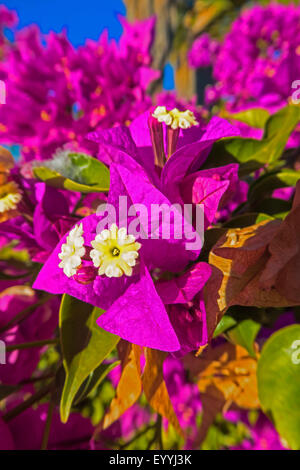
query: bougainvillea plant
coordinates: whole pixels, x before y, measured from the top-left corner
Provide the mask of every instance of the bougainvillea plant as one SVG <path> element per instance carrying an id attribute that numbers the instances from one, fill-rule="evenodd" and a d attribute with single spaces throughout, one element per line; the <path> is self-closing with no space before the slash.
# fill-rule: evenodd
<path id="1" fill-rule="evenodd" d="M 95 450 L 153 449 L 240 449 L 251 450 L 300 449 L 300 322 L 300 180 L 298 143 L 294 133 L 300 120 L 300 107 L 285 96 L 272 107 L 266 107 L 267 94 L 262 86 L 254 108 L 249 110 L 241 79 L 230 106 L 215 108 L 212 113 L 165 92 L 154 98 L 147 93 L 147 84 L 159 75 L 152 69 L 150 49 L 154 32 L 154 18 L 131 25 L 123 20 L 124 32 L 118 44 L 109 41 L 106 35 L 75 50 L 65 35 L 53 33 L 44 40 L 36 26 L 18 32 L 13 43 L 8 43 L 1 31 L 17 22 L 14 14 L 0 7 L 0 46 L 5 52 L 0 61 L 0 77 L 7 85 L 7 102 L 0 110 L 0 449 L 84 449 Z M 300 8 L 274 5 L 264 31 L 258 26 L 250 35 L 270 35 L 284 54 L 290 53 L 285 41 L 300 41 L 291 30 Z M 207 66 L 211 60 L 220 61 L 233 40 L 229 36 L 221 46 L 211 42 L 208 36 L 200 38 L 189 55 L 193 66 Z M 254 62 L 260 80 L 259 60 L 251 48 L 248 28 L 255 11 L 262 24 L 265 10 L 258 7 L 238 20 L 232 31 L 242 30 L 250 71 Z M 20 144 L 21 157 L 16 162 L 6 145 Z M 233 113 L 235 103 L 247 108 L 238 116 Z M 231 60 L 244 61 L 239 55 L 236 46 Z M 279 34 L 271 33 L 274 21 Z M 253 131 L 259 121 L 260 135 Z M 283 9 L 292 12 L 283 18 Z M 289 79 L 279 71 L 281 80 Z"/>

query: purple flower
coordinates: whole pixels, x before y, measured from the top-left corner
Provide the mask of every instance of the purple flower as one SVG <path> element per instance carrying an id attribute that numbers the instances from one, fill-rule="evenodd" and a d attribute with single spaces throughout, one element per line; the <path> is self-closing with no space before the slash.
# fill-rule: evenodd
<path id="1" fill-rule="evenodd" d="M 206 343 L 210 334 L 207 330 L 205 309 L 201 291 L 210 274 L 210 267 L 203 262 L 186 271 L 190 262 L 195 261 L 201 249 L 201 245 L 189 250 L 185 249 L 187 241 L 199 236 L 180 209 L 185 202 L 180 193 L 181 185 L 186 175 L 199 168 L 206 159 L 214 142 L 219 138 L 235 134 L 237 130 L 224 120 L 215 117 L 205 129 L 197 127 L 192 112 L 172 110 L 169 115 L 165 108 L 156 108 L 157 118 L 169 121 L 173 128 L 166 130 L 169 141 L 164 149 L 163 124 L 150 115 L 150 133 L 148 125 L 149 114 L 143 115 L 128 128 L 122 126 L 94 134 L 90 137 L 99 143 L 99 157 L 110 165 L 111 181 L 108 203 L 115 208 L 119 208 L 120 196 L 126 197 L 127 205 L 136 208 L 142 206 L 147 209 L 146 216 L 139 212 L 140 236 L 138 242 L 128 230 L 133 218 L 132 213 L 126 222 L 119 214 L 116 227 L 112 225 L 99 233 L 97 229 L 98 224 L 103 222 L 103 217 L 92 215 L 86 218 L 62 239 L 42 269 L 33 287 L 57 294 L 66 293 L 90 303 L 107 311 L 98 319 L 98 324 L 105 329 L 135 344 L 168 351 L 180 351 L 180 354 L 195 349 Z M 205 172 L 199 184 L 204 188 L 203 199 L 205 218 L 211 223 L 219 203 L 227 189 L 235 187 L 237 180 L 237 167 L 230 165 L 228 167 Z M 163 205 L 169 209 L 177 202 L 174 219 L 159 224 L 154 239 L 152 225 L 153 219 L 152 204 Z M 92 265 L 98 271 L 96 276 L 91 272 L 90 284 L 81 284 L 77 272 L 85 278 Z M 166 283 L 161 282 L 168 273 L 175 273 L 186 270 L 182 277 Z M 172 152 L 163 169 L 159 166 L 168 150 Z M 185 227 L 184 234 L 179 240 L 176 236 L 176 229 Z M 164 228 L 169 228 L 169 237 L 162 237 Z M 178 126 L 189 127 L 184 132 Z"/>
<path id="2" fill-rule="evenodd" d="M 58 319 L 59 299 L 53 298 L 43 305 L 36 308 L 32 314 L 21 322 L 11 326 L 0 333 L 0 340 L 4 341 L 7 346 L 12 345 L 17 345 L 22 343 L 38 341 L 51 338 L 56 327 Z M 41 348 L 15 350 L 6 353 L 6 365 L 0 367 L 0 381 L 7 384 L 16 384 L 25 379 L 31 376 L 37 365 L 40 357 Z M 38 301 L 31 288 L 21 286 L 19 293 L 17 287 L 8 288 L 6 291 L 2 291 L 0 301 L 0 329 L 5 328 L 7 324 L 23 310 L 33 305 Z"/>
<path id="3" fill-rule="evenodd" d="M 64 237 L 47 261 L 34 284 L 34 288 L 41 289 L 54 293 L 66 293 L 106 310 L 104 314 L 98 319 L 98 324 L 105 329 L 133 343 L 168 351 L 180 350 L 180 345 L 163 302 L 157 291 L 149 270 L 167 271 L 176 271 L 185 267 L 189 262 L 197 257 L 199 251 L 186 251 L 184 245 L 185 241 L 173 239 L 167 240 L 140 240 L 141 247 L 140 251 L 136 242 L 132 240 L 128 258 L 124 257 L 124 245 L 119 238 L 112 240 L 115 246 L 111 248 L 111 253 L 116 250 L 115 258 L 108 252 L 102 259 L 100 266 L 95 261 L 97 254 L 93 253 L 93 260 L 82 262 L 100 269 L 105 265 L 105 272 L 98 276 L 89 284 L 79 284 L 72 276 L 68 277 L 63 269 L 59 267 L 60 260 L 58 255 L 63 252 L 63 245 L 78 246 L 77 241 Z M 123 167 L 112 169 L 111 178 L 112 188 L 117 188 L 115 178 L 121 178 L 127 193 L 138 203 L 140 197 L 146 193 L 153 201 L 158 198 L 163 202 L 162 196 L 157 190 L 136 177 L 134 182 L 141 191 L 135 194 L 133 185 L 129 187 L 131 177 Z M 97 238 L 96 228 L 101 219 L 96 214 L 81 220 L 82 233 L 87 249 L 92 247 L 100 253 L 107 248 Z M 77 258 L 70 261 L 70 266 L 78 266 Z M 128 270 L 127 275 L 121 273 L 123 268 Z M 117 265 L 111 259 L 117 259 Z M 135 265 L 137 256 L 139 263 Z M 127 268 L 123 267 L 127 262 Z M 100 236 L 104 237 L 103 231 Z M 80 257 L 79 251 L 76 256 Z"/>
<path id="4" fill-rule="evenodd" d="M 217 83 L 213 89 L 208 89 L 207 98 L 211 101 L 215 92 L 215 100 L 221 98 L 226 101 L 228 107 L 232 110 L 237 110 L 255 107 L 263 107 L 273 112 L 285 105 L 293 93 L 292 82 L 299 79 L 300 67 L 300 8 L 295 5 L 288 5 L 272 4 L 264 7 L 257 5 L 249 9 L 243 10 L 239 17 L 232 23 L 231 28 L 213 59 L 213 76 Z M 204 53 L 200 49 L 198 59 L 201 63 L 201 58 Z M 196 43 L 192 51 L 196 54 Z"/>
<path id="5" fill-rule="evenodd" d="M 219 43 L 211 38 L 209 34 L 204 33 L 195 40 L 188 54 L 188 58 L 189 64 L 192 68 L 204 67 L 208 67 L 212 64 L 213 58 L 218 52 L 219 48 Z"/>
<path id="6" fill-rule="evenodd" d="M 238 415 L 240 415 L 240 419 L 245 423 L 249 430 L 250 438 L 245 440 L 238 446 L 231 448 L 231 450 L 288 450 L 283 444 L 280 439 L 280 437 L 276 430 L 272 424 L 264 414 L 260 412 L 255 424 L 251 424 L 248 418 L 247 413 L 243 412 L 239 412 Z"/>
<path id="7" fill-rule="evenodd" d="M 178 360 L 169 356 L 164 363 L 164 376 L 170 398 L 182 429 L 187 433 L 188 437 L 185 447 L 185 449 L 193 449 L 193 440 L 195 439 L 197 432 L 197 417 L 202 410 L 200 395 L 199 390 L 197 385 L 187 379 L 186 372 L 181 361 Z"/>
<path id="8" fill-rule="evenodd" d="M 0 450 L 14 450 L 14 445 L 13 438 L 8 426 L 2 419 L 0 415 Z"/>
<path id="9" fill-rule="evenodd" d="M 4 62 L 0 62 L 0 79 L 6 82 L 6 105 L 0 107 L 0 139 L 3 143 L 22 144 L 22 155 L 25 160 L 42 159 L 50 158 L 57 148 L 67 147 L 72 149 L 93 151 L 94 145 L 85 139 L 86 134 L 100 127 L 107 128 L 118 123 L 126 123 L 151 106 L 151 100 L 146 91 L 150 82 L 159 77 L 159 72 L 150 68 L 151 58 L 150 51 L 152 43 L 154 27 L 154 18 L 131 25 L 123 19 L 124 32 L 119 44 L 109 40 L 105 31 L 97 41 L 88 40 L 84 46 L 74 49 L 64 33 L 57 34 L 53 32 L 45 37 L 46 45 L 38 26 L 31 26 L 16 33 L 14 47 L 9 48 Z"/>
<path id="10" fill-rule="evenodd" d="M 48 406 L 47 404 L 42 404 L 35 409 L 31 408 L 26 410 L 16 417 L 7 425 L 0 419 L 0 448 L 4 450 L 38 450 L 41 448 L 42 438 L 46 423 Z M 85 419 L 78 413 L 72 413 L 66 424 L 61 423 L 59 414 L 55 408 L 53 415 L 47 449 L 52 450 L 75 449 L 86 450 L 90 449 L 90 441 L 93 431 L 93 427 L 89 419 Z M 19 403 L 11 403 L 16 406 Z M 25 431 L 30 429 L 30 433 Z"/>

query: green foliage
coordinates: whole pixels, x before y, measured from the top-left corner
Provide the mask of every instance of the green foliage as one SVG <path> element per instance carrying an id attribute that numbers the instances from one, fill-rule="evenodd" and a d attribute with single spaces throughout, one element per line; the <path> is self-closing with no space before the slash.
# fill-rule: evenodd
<path id="1" fill-rule="evenodd" d="M 12 241 L 6 245 L 2 246 L 0 250 L 0 260 L 2 261 L 17 262 L 27 264 L 29 263 L 30 259 L 28 251 L 26 249 L 22 249 L 18 250 L 16 246 L 20 243 L 17 241 Z"/>
<path id="2" fill-rule="evenodd" d="M 251 357 L 256 357 L 256 353 L 254 347 L 254 342 L 259 331 L 261 327 L 260 324 L 251 319 L 244 319 L 234 327 L 228 331 L 228 336 L 231 341 L 235 344 L 237 344 L 245 348 L 248 352 Z"/>
<path id="3" fill-rule="evenodd" d="M 261 177 L 254 181 L 249 190 L 248 195 L 249 202 L 252 203 L 259 200 L 263 197 L 272 193 L 275 189 L 293 186 L 295 186 L 297 182 L 300 178 L 300 172 L 290 169 L 281 169 L 283 170 L 270 172 L 263 175 Z"/>
<path id="4" fill-rule="evenodd" d="M 214 338 L 225 332 L 236 325 L 238 323 L 237 322 L 234 318 L 229 315 L 224 315 L 221 319 L 216 328 L 214 332 Z"/>
<path id="5" fill-rule="evenodd" d="M 258 369 L 257 373 L 259 397 L 263 409 L 272 419 L 279 433 L 287 442 L 292 449 L 296 450 L 300 450 L 300 409 L 299 405 L 300 389 L 300 325 L 294 325 L 281 329 L 270 337 L 263 347 L 261 356 L 258 363 Z"/>
<path id="6" fill-rule="evenodd" d="M 254 108 L 235 113 L 229 113 L 225 112 L 223 117 L 237 121 L 242 122 L 250 126 L 255 128 L 264 129 L 266 123 L 270 116 L 270 114 L 267 110 L 260 108 Z"/>
<path id="7" fill-rule="evenodd" d="M 100 161 L 88 155 L 81 153 L 69 153 L 67 156 L 67 164 L 63 166 L 57 163 L 58 156 L 52 161 L 43 162 L 44 167 L 39 165 L 33 167 L 34 176 L 40 180 L 54 187 L 67 189 L 73 191 L 84 193 L 90 193 L 108 191 L 110 182 L 109 171 L 107 167 Z"/>
<path id="8" fill-rule="evenodd" d="M 106 376 L 105 369 L 96 370 L 115 347 L 119 341 L 118 337 L 102 329 L 96 324 L 96 320 L 104 311 L 64 294 L 61 305 L 59 324 L 64 367 L 66 374 L 66 378 L 62 394 L 60 408 L 62 422 L 67 421 L 71 408 L 73 402 L 80 388 L 86 379 L 90 376 L 90 380 L 86 384 L 85 389 L 81 392 L 90 391 L 91 383 L 95 385 Z"/>
<path id="9" fill-rule="evenodd" d="M 225 420 L 222 415 L 218 415 L 213 425 L 210 427 L 204 442 L 201 447 L 201 450 L 220 450 L 239 445 L 245 439 L 249 436 L 248 430 L 244 424 L 239 422 L 235 423 Z"/>
<path id="10" fill-rule="evenodd" d="M 265 124 L 263 139 L 259 140 L 239 137 L 227 138 L 222 139 L 215 144 L 208 160 L 204 167 L 215 167 L 232 162 L 236 162 L 240 163 L 240 174 L 243 175 L 250 173 L 264 166 L 271 168 L 278 166 L 278 164 L 289 137 L 300 120 L 300 107 L 295 105 L 288 105 L 276 113 L 270 116 Z"/>

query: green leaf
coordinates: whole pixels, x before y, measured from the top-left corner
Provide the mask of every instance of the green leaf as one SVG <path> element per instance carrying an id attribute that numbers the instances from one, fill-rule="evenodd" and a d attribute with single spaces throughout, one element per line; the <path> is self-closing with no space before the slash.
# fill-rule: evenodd
<path id="1" fill-rule="evenodd" d="M 60 410 L 62 422 L 67 422 L 71 407 L 75 397 L 80 387 L 90 374 L 97 369 L 106 357 L 107 357 L 117 344 L 120 338 L 100 328 L 96 323 L 97 318 L 103 313 L 103 311 L 88 304 L 65 294 L 62 299 L 59 322 L 63 362 L 66 374 L 66 377 L 61 399 Z"/>
<path id="2" fill-rule="evenodd" d="M 263 221 L 264 220 L 273 220 L 275 219 L 271 216 L 267 214 L 261 213 L 247 213 L 249 214 L 245 214 L 234 217 L 230 220 L 222 225 L 224 226 L 222 227 L 235 228 L 242 228 L 247 227 L 251 225 L 257 224 Z"/>
<path id="3" fill-rule="evenodd" d="M 230 340 L 235 344 L 237 344 L 245 348 L 248 352 L 251 357 L 256 357 L 256 353 L 254 347 L 254 342 L 259 331 L 261 327 L 260 324 L 251 319 L 245 319 L 239 323 L 227 333 Z"/>
<path id="4" fill-rule="evenodd" d="M 214 338 L 218 336 L 223 333 L 237 324 L 237 322 L 234 318 L 229 315 L 224 315 L 221 319 L 216 328 L 213 336 Z"/>
<path id="5" fill-rule="evenodd" d="M 300 409 L 299 405 L 300 391 L 300 325 L 292 325 L 278 331 L 271 336 L 265 344 L 262 350 L 261 356 L 258 362 L 258 369 L 257 373 L 259 398 L 264 411 L 271 416 L 276 428 L 279 433 L 287 442 L 292 449 L 296 450 L 300 450 Z"/>
<path id="6" fill-rule="evenodd" d="M 242 122 L 252 127 L 257 128 L 264 129 L 266 123 L 270 116 L 270 112 L 265 109 L 261 108 L 253 108 L 247 110 L 236 113 L 227 113 L 226 111 L 224 116 L 227 120 L 227 118 Z"/>
<path id="7" fill-rule="evenodd" d="M 203 168 L 214 167 L 220 166 L 232 162 L 237 162 L 241 164 L 240 173 L 242 175 L 250 173 L 255 170 L 260 168 L 264 165 L 268 165 L 271 168 L 276 165 L 282 154 L 289 137 L 300 120 L 300 107 L 295 105 L 288 105 L 280 110 L 275 114 L 269 117 L 266 123 L 264 133 L 263 139 L 259 140 L 239 137 L 225 138 L 215 143 L 209 158 Z"/>
<path id="8" fill-rule="evenodd" d="M 253 209 L 257 210 L 275 218 L 284 218 L 286 214 L 290 211 L 292 205 L 290 201 L 285 200 L 277 198 L 264 198 L 259 200 L 252 204 Z"/>
<path id="9" fill-rule="evenodd" d="M 109 170 L 102 162 L 88 155 L 80 153 L 69 153 L 67 162 L 62 170 L 55 169 L 56 164 L 55 159 L 44 162 L 45 166 L 34 166 L 33 169 L 34 176 L 52 186 L 82 193 L 101 192 L 109 190 L 110 181 Z"/>
<path id="10" fill-rule="evenodd" d="M 26 264 L 30 261 L 29 252 L 25 249 L 18 250 L 17 246 L 18 246 L 19 242 L 17 241 L 12 241 L 6 245 L 2 246 L 0 250 L 0 260 L 3 261 L 15 261 L 20 262 Z"/>
<path id="11" fill-rule="evenodd" d="M 102 364 L 90 374 L 80 388 L 74 400 L 74 404 L 78 403 L 87 397 L 94 389 L 98 387 L 101 383 L 114 368 L 120 365 L 121 361 L 114 361 L 116 362 L 106 364 Z"/>
<path id="12" fill-rule="evenodd" d="M 300 178 L 300 172 L 290 169 L 282 169 L 284 170 L 271 172 L 264 175 L 257 179 L 251 186 L 248 193 L 248 198 L 250 203 L 254 201 L 258 200 L 267 195 L 271 194 L 275 189 L 287 187 L 295 186 L 297 182 Z"/>

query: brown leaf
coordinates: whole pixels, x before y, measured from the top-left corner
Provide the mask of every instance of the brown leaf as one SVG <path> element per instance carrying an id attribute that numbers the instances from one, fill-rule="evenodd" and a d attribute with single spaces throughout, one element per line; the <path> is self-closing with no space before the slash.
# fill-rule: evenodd
<path id="1" fill-rule="evenodd" d="M 233 403 L 241 408 L 251 409 L 255 409 L 259 407 L 256 373 L 257 365 L 257 359 L 250 357 L 247 351 L 240 346 L 227 343 L 214 348 L 210 346 L 197 358 L 191 355 L 186 356 L 184 359 L 185 366 L 196 380 L 200 391 L 201 401 L 203 408 L 203 415 L 196 442 L 196 448 L 203 442 L 209 428 L 214 421 L 217 414 L 222 411 L 226 411 Z"/>
<path id="2" fill-rule="evenodd" d="M 121 361 L 122 372 L 120 380 L 118 384 L 115 397 L 112 401 L 108 410 L 104 417 L 102 429 L 106 429 L 114 422 L 120 418 L 126 410 L 130 408 L 138 399 L 142 390 L 141 373 L 140 364 L 141 348 L 133 344 L 123 341 L 121 341 L 118 348 Z"/>
<path id="3" fill-rule="evenodd" d="M 292 305 L 300 304 L 300 181 L 298 181 L 292 209 L 282 223 L 279 229 L 269 245 L 270 258 L 268 261 L 260 279 L 260 284 L 266 289 L 276 289 L 281 295 L 286 297 Z"/>
<path id="4" fill-rule="evenodd" d="M 142 378 L 143 388 L 146 398 L 153 409 L 159 414 L 167 419 L 181 436 L 183 434 L 171 402 L 163 376 L 163 364 L 166 357 L 167 353 L 160 351 L 146 348 L 146 362 L 144 372 Z"/>
<path id="5" fill-rule="evenodd" d="M 263 222 L 241 229 L 230 229 L 220 239 L 210 252 L 209 261 L 213 268 L 213 272 L 204 289 L 206 308 L 210 337 L 216 325 L 222 316 L 230 306 L 235 305 L 262 307 L 280 307 L 293 305 L 289 299 L 284 296 L 282 292 L 274 286 L 266 288 L 262 285 L 260 277 L 270 257 L 269 246 L 280 228 L 282 222 L 277 220 Z"/>

